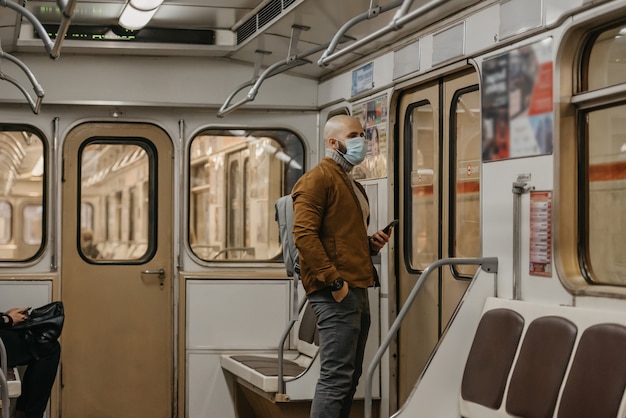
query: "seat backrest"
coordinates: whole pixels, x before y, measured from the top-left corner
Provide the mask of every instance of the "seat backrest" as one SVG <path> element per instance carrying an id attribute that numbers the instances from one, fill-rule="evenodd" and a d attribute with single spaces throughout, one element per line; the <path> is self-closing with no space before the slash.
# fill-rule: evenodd
<path id="1" fill-rule="evenodd" d="M 298 334 L 297 347 L 298 351 L 310 357 L 315 357 L 319 348 L 319 332 L 317 328 L 317 320 L 316 315 L 309 302 L 306 302 L 300 320 Z"/>
<path id="2" fill-rule="evenodd" d="M 591 326 L 584 331 L 579 342 L 560 402 L 557 418 L 583 418 L 587 417 L 602 418 L 615 418 L 618 414 L 626 388 L 626 327 L 620 324 L 607 323 Z"/>
<path id="3" fill-rule="evenodd" d="M 513 310 L 501 308 L 486 311 L 481 318 L 468 356 L 462 380 L 461 395 L 465 401 L 476 403 L 495 410 L 500 409 L 510 369 L 517 351 L 517 347 L 524 327 L 524 318 Z"/>
<path id="4" fill-rule="evenodd" d="M 577 333 L 577 326 L 569 320 L 559 316 L 548 316 L 535 319 L 529 325 L 523 340 L 522 344 L 509 385 L 506 401 L 506 411 L 511 415 L 529 418 L 540 418 L 553 416 L 562 382 L 565 375 L 576 339 Z"/>

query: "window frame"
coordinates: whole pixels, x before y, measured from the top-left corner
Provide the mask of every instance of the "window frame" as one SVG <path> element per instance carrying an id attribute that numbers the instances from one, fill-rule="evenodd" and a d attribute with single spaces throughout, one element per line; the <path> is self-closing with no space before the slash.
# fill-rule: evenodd
<path id="1" fill-rule="evenodd" d="M 41 130 L 31 125 L 21 124 L 4 123 L 0 125 L 0 133 L 7 132 L 21 132 L 36 136 L 41 143 L 41 156 L 43 164 L 41 178 L 41 194 L 39 202 L 34 200 L 30 197 L 22 197 L 17 199 L 11 204 L 13 217 L 11 226 L 12 236 L 9 244 L 1 244 L 4 245 L 14 245 L 17 249 L 20 245 L 33 248 L 38 247 L 28 257 L 24 258 L 0 259 L 0 266 L 5 267 L 16 265 L 32 265 L 41 259 L 48 245 L 49 235 L 49 222 L 48 218 L 50 211 L 49 205 L 50 157 L 50 147 L 47 138 Z M 16 214 L 21 217 L 25 205 L 39 205 L 42 207 L 41 240 L 40 244 L 26 244 L 23 235 L 23 228 L 18 231 L 20 219 L 16 218 Z"/>
<path id="2" fill-rule="evenodd" d="M 197 217 L 197 207 L 192 205 L 196 200 L 193 195 L 203 188 L 194 183 L 195 164 L 192 149 L 195 140 L 201 136 L 231 136 L 235 138 L 249 136 L 260 138 L 269 138 L 279 144 L 284 152 L 300 165 L 300 169 L 292 168 L 285 162 L 282 167 L 281 174 L 280 196 L 290 192 L 292 187 L 304 172 L 307 161 L 307 148 L 305 139 L 297 132 L 291 129 L 283 127 L 266 127 L 208 126 L 200 129 L 191 136 L 186 148 L 186 179 L 185 184 L 186 216 L 184 228 L 185 233 L 184 242 L 185 249 L 191 258 L 200 265 L 211 266 L 226 265 L 235 263 L 244 264 L 277 263 L 283 262 L 282 244 L 278 246 L 276 253 L 269 258 L 241 258 L 223 258 L 215 259 L 212 254 L 210 258 L 203 257 L 195 251 L 193 247 L 199 245 L 212 246 L 211 242 L 200 244 L 191 242 L 193 222 Z M 222 181 L 224 189 L 228 186 L 228 177 L 227 158 L 224 157 Z M 249 181 L 247 172 L 241 171 L 241 186 L 250 189 L 251 185 L 246 183 Z M 274 217 L 270 209 L 274 207 L 272 201 L 271 208 L 268 207 L 267 219 L 270 223 Z M 242 205 L 241 211 L 246 212 L 246 206 L 252 203 L 246 198 Z M 247 239 L 245 235 L 246 225 L 242 224 L 242 242 L 245 243 Z M 250 166 L 242 159 L 241 169 L 244 170 Z M 227 216 L 227 207 L 224 203 L 223 216 Z M 222 244 L 226 244 L 226 237 L 220 237 Z M 228 234 L 229 230 L 227 226 L 222 233 Z M 255 211 L 255 205 L 249 207 L 250 211 Z M 254 155 L 248 155 L 247 159 L 252 160 Z M 224 217 L 225 225 L 230 225 Z M 269 239 L 278 239 L 278 235 Z M 249 149 L 246 145 L 242 150 Z M 223 247 L 220 251 L 227 250 Z M 213 186 L 212 181 L 208 183 Z"/>
<path id="3" fill-rule="evenodd" d="M 78 178 L 82 179 L 83 154 L 88 146 L 97 144 L 116 145 L 134 145 L 144 150 L 148 161 L 148 184 L 147 237 L 147 245 L 144 254 L 139 257 L 130 259 L 100 258 L 96 259 L 88 257 L 83 251 L 81 243 L 81 227 L 83 223 L 81 207 L 84 203 L 82 196 L 82 187 L 79 183 L 77 190 L 77 223 L 76 252 L 87 262 L 93 264 L 122 265 L 135 265 L 144 264 L 154 257 L 156 252 L 157 234 L 156 228 L 149 228 L 149 225 L 154 225 L 158 210 L 158 197 L 157 193 L 158 175 L 158 166 L 157 162 L 158 152 L 152 142 L 148 138 L 136 137 L 94 136 L 86 140 L 80 145 L 78 153 Z M 113 195 L 109 194 L 105 198 L 104 213 L 106 241 L 110 241 L 109 218 L 109 198 Z M 143 181 L 137 183 L 133 187 L 147 183 Z"/>
<path id="4" fill-rule="evenodd" d="M 555 189 L 553 205 L 554 219 L 554 261 L 558 279 L 567 291 L 574 296 L 591 296 L 624 299 L 626 295 L 626 286 L 589 281 L 589 267 L 586 262 L 588 256 L 585 242 L 588 224 L 586 220 L 587 179 L 586 156 L 586 115 L 592 111 L 626 103 L 626 83 L 588 90 L 586 80 L 589 75 L 589 59 L 593 44 L 602 32 L 626 23 L 623 15 L 617 20 L 614 14 L 595 17 L 567 28 L 559 42 L 557 67 L 568 70 L 554 72 L 560 78 L 555 81 L 555 87 L 560 86 L 559 97 L 570 98 L 556 103 L 555 122 L 559 130 L 556 138 L 554 158 Z M 578 44 L 578 48 L 567 47 Z"/>

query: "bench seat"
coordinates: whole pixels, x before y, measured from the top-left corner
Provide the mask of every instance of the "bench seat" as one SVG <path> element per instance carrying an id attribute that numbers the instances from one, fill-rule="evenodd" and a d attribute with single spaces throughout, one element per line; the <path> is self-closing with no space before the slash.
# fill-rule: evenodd
<path id="1" fill-rule="evenodd" d="M 7 371 L 7 383 L 9 398 L 18 398 L 21 394 L 21 381 L 19 373 L 17 368 L 9 368 Z"/>
<path id="2" fill-rule="evenodd" d="M 222 368 L 235 376 L 237 381 L 255 389 L 266 398 L 276 400 L 279 389 L 278 369 L 279 361 L 278 350 L 270 352 L 254 353 L 233 353 L 221 355 L 220 362 Z M 283 377 L 287 390 L 285 396 L 278 396 L 279 401 L 290 400 L 289 383 L 299 379 L 316 364 L 319 340 L 316 317 L 310 305 L 306 303 L 302 314 L 292 332 L 297 333 L 295 349 L 283 351 Z"/>
<path id="3" fill-rule="evenodd" d="M 21 381 L 19 373 L 18 368 L 7 368 L 7 381 L 8 395 L 10 399 L 16 398 L 21 395 Z M 0 399 L 0 411 L 2 408 L 2 402 Z M 12 406 L 14 401 L 10 401 L 10 403 Z"/>
<path id="4" fill-rule="evenodd" d="M 488 297 L 467 359 L 461 385 L 460 412 L 463 418 L 498 418 L 502 417 L 551 418 L 626 418 L 626 312 L 606 311 L 560 306 L 553 306 Z"/>
<path id="5" fill-rule="evenodd" d="M 234 355 L 222 355 L 221 362 L 222 368 L 226 370 L 264 392 L 271 393 L 276 393 L 278 390 L 278 357 L 274 354 L 260 355 Z M 286 352 L 284 356 L 283 373 L 286 381 L 296 378 L 303 374 L 311 364 L 312 359 L 297 352 Z"/>

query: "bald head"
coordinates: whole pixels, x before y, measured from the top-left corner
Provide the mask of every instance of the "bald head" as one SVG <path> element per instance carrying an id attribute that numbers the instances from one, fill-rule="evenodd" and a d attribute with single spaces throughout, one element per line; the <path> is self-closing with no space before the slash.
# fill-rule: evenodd
<path id="1" fill-rule="evenodd" d="M 334 148 L 341 147 L 337 140 L 344 141 L 348 140 L 352 138 L 364 135 L 363 128 L 359 119 L 348 115 L 336 115 L 328 120 L 324 128 L 324 136 L 326 143 L 329 148 Z"/>

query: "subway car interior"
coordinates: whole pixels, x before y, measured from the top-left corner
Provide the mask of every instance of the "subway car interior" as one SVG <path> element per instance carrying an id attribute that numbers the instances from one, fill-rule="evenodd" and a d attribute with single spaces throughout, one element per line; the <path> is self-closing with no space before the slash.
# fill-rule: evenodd
<path id="1" fill-rule="evenodd" d="M 320 371 L 317 320 L 301 283 L 287 272 L 275 202 L 291 192 L 298 179 L 325 158 L 325 122 L 335 115 L 350 115 L 361 121 L 367 146 L 366 158 L 349 175 L 365 189 L 369 206 L 369 236 L 397 218 L 388 243 L 372 260 L 381 283 L 367 289 L 371 318 L 363 368 L 349 418 L 593 418 L 626 418 L 626 0 L 0 0 L 0 312 L 62 301 L 64 309 L 61 355 L 44 418 L 308 418 Z M 24 391 L 29 365 L 9 367 L 2 349 L 0 381 L 1 418 L 17 418 L 16 403 Z"/>

